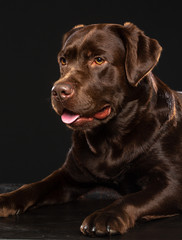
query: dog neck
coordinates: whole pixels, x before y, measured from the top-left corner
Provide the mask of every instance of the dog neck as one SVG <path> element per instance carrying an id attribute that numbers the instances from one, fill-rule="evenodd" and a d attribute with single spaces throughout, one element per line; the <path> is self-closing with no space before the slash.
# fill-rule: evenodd
<path id="1" fill-rule="evenodd" d="M 163 105 L 163 111 L 164 111 L 165 108 L 165 115 L 164 112 L 163 113 L 164 117 L 165 116 L 167 117 L 165 118 L 164 119 L 163 125 L 165 121 L 166 122 L 170 122 L 172 120 L 174 120 L 174 125 L 176 125 L 176 120 L 177 116 L 176 111 L 176 103 L 174 95 L 175 94 L 173 90 L 172 90 L 164 83 L 157 77 L 151 72 L 148 74 L 148 78 L 150 82 L 151 86 L 153 90 L 153 96 L 155 96 L 156 102 L 155 100 L 155 104 L 161 102 L 161 105 Z M 154 108 L 156 107 L 155 105 Z"/>
<path id="2" fill-rule="evenodd" d="M 153 88 L 156 94 L 157 94 L 158 89 L 155 78 L 152 72 L 149 72 L 148 76 L 152 85 Z"/>
<path id="3" fill-rule="evenodd" d="M 88 146 L 92 153 L 97 154 L 96 148 L 93 146 L 88 136 L 88 132 L 85 132 L 85 136 Z"/>

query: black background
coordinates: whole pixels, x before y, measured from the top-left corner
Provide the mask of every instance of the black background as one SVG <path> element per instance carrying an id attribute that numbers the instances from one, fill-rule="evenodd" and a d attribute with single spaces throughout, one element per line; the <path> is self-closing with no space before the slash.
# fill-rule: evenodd
<path id="1" fill-rule="evenodd" d="M 182 32 L 181 28 L 182 20 L 181 3 L 178 1 L 161 1 L 118 1 L 114 0 L 110 1 L 105 0 L 77 1 L 71 0 L 61 1 L 4 1 L 0 0 L 0 68 L 0 90 L 1 94 L 0 109 L 0 182 L 14 182 L 25 183 L 38 180 L 44 177 L 62 165 L 71 142 L 71 131 L 65 127 L 61 121 L 59 116 L 52 110 L 50 102 L 50 92 L 53 82 L 59 78 L 59 70 L 57 62 L 57 54 L 61 46 L 62 35 L 75 25 L 80 24 L 102 23 L 105 22 L 122 24 L 127 21 L 133 22 L 144 31 L 147 35 L 157 39 L 163 47 L 163 52 L 159 63 L 154 72 L 166 83 L 174 89 L 182 90 L 182 80 L 181 75 L 182 63 L 181 59 L 182 51 Z"/>

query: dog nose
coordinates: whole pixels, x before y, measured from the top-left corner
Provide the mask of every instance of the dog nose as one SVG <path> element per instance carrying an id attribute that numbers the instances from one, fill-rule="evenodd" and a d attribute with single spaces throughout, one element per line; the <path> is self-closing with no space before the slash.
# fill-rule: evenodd
<path id="1" fill-rule="evenodd" d="M 58 84 L 54 86 L 53 85 L 52 91 L 52 95 L 58 100 L 65 100 L 69 98 L 73 95 L 74 91 L 74 90 L 71 84 L 67 83 L 61 83 L 63 84 Z"/>

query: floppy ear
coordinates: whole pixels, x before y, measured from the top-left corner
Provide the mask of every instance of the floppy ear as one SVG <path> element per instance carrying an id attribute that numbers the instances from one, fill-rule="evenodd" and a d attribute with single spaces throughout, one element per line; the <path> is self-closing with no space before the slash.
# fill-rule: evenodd
<path id="1" fill-rule="evenodd" d="M 131 23 L 125 23 L 123 29 L 125 33 L 124 35 L 126 48 L 125 67 L 126 75 L 129 82 L 132 86 L 137 86 L 140 81 L 154 68 L 158 61 L 159 60 L 162 49 L 157 40 L 153 39 L 150 38 L 145 35 L 143 31 L 142 31 L 133 24 Z"/>
<path id="2" fill-rule="evenodd" d="M 74 26 L 71 30 L 64 34 L 62 42 L 62 46 L 63 46 L 69 37 L 74 33 L 84 27 L 84 26 L 85 25 L 82 24 Z"/>

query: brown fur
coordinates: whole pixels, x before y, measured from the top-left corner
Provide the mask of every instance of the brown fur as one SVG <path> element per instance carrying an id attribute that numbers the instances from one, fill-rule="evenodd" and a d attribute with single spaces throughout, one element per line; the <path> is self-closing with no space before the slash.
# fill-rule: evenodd
<path id="1" fill-rule="evenodd" d="M 158 62 L 162 49 L 157 41 L 146 36 L 141 30 L 131 23 L 127 23 L 123 26 L 118 24 L 98 24 L 86 26 L 80 25 L 72 29 L 64 36 L 62 49 L 58 56 L 60 67 L 61 77 L 54 85 L 52 91 L 52 106 L 58 114 L 63 116 L 66 110 L 68 114 L 79 114 L 79 119 L 67 124 L 73 131 L 73 143 L 64 165 L 45 179 L 36 183 L 28 184 L 13 192 L 0 195 L 0 215 L 5 217 L 17 213 L 23 212 L 29 208 L 42 205 L 67 202 L 77 198 L 98 186 L 110 187 L 119 192 L 122 196 L 110 205 L 91 214 L 84 220 L 80 228 L 82 233 L 90 236 L 121 233 L 125 233 L 129 228 L 133 227 L 138 219 L 151 219 L 172 216 L 181 212 L 182 206 L 182 101 L 181 94 L 172 90 L 153 74 L 152 70 Z"/>

